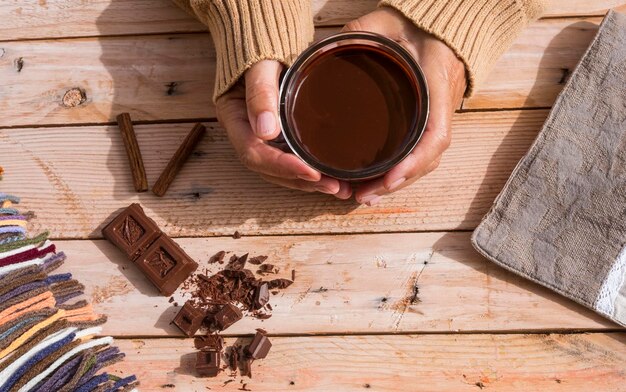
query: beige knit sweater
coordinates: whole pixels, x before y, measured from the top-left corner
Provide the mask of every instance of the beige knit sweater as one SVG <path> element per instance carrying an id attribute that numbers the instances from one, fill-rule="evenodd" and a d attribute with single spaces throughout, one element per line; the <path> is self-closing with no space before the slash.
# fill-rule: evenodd
<path id="1" fill-rule="evenodd" d="M 173 0 L 209 27 L 215 43 L 217 54 L 217 68 L 214 100 L 226 92 L 252 64 L 264 59 L 278 60 L 286 65 L 291 64 L 295 57 L 312 42 L 314 29 L 311 8 L 311 0 Z M 519 33 L 529 22 L 539 17 L 547 0 L 382 0 L 379 5 L 393 7 L 413 21 L 417 26 L 444 41 L 466 65 L 469 77 L 466 95 L 471 95 L 475 85 L 481 81 L 501 54 L 508 48 Z"/>

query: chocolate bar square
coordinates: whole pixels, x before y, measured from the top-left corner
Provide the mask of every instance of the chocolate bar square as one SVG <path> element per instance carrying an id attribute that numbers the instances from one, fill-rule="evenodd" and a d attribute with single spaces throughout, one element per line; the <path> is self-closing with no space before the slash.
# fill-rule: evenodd
<path id="1" fill-rule="evenodd" d="M 143 210 L 139 204 L 134 203 L 125 209 L 108 224 L 102 231 L 103 236 L 121 250 L 130 259 L 134 261 L 144 250 L 148 248 L 153 241 L 162 233 L 154 221 L 146 216 Z"/>
<path id="2" fill-rule="evenodd" d="M 179 329 L 189 337 L 193 336 L 198 330 L 200 328 L 205 315 L 203 311 L 193 306 L 193 304 L 189 301 L 187 301 L 178 313 L 174 319 L 173 322 Z"/>
<path id="3" fill-rule="evenodd" d="M 212 350 L 204 350 L 204 349 L 197 352 L 196 357 L 196 365 L 195 367 L 198 375 L 208 377 L 216 377 L 220 370 L 220 353 L 216 351 Z"/>
<path id="4" fill-rule="evenodd" d="M 171 239 L 162 233 L 152 244 L 135 262 L 138 267 L 159 290 L 163 295 L 168 296 L 172 294 L 179 286 L 184 281 L 197 269 L 198 264 L 194 261 Z"/>

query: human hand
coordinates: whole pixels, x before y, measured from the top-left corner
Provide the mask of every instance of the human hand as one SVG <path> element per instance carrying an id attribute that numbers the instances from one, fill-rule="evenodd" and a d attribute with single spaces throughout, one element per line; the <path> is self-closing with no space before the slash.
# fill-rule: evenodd
<path id="1" fill-rule="evenodd" d="M 218 119 L 225 128 L 229 138 L 241 161 L 247 168 L 260 174 L 260 176 L 269 182 L 290 188 L 310 192 L 320 192 L 333 195 L 341 199 L 351 198 L 352 191 L 349 184 L 323 175 L 307 165 L 298 157 L 266 143 L 280 135 L 278 111 L 279 77 L 283 67 L 278 61 L 266 60 L 257 63 L 247 70 L 242 80 L 216 101 Z"/>
<path id="2" fill-rule="evenodd" d="M 428 84 L 430 95 L 430 113 L 423 136 L 411 154 L 382 177 L 362 184 L 356 192 L 357 201 L 364 204 L 372 205 L 378 202 L 383 195 L 402 189 L 434 170 L 439 164 L 443 152 L 449 147 L 451 140 L 451 122 L 454 111 L 459 106 L 466 88 L 465 65 L 445 43 L 415 26 L 409 19 L 393 8 L 383 7 L 349 23 L 344 27 L 344 31 L 367 31 L 377 33 L 397 42 L 409 51 L 422 68 Z"/>

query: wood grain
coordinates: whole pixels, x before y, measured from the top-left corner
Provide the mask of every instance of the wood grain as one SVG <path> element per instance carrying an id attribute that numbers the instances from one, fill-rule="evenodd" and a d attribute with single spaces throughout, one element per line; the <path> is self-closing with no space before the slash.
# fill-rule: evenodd
<path id="1" fill-rule="evenodd" d="M 139 202 L 164 230 L 173 237 L 230 235 L 237 230 L 243 234 L 339 233 L 473 229 L 490 206 L 517 162 L 527 150 L 546 117 L 547 110 L 481 113 L 464 113 L 456 116 L 453 123 L 453 142 L 437 170 L 407 189 L 389 196 L 374 207 L 360 206 L 353 201 L 340 201 L 329 195 L 303 193 L 268 184 L 240 164 L 222 129 L 208 123 L 207 135 L 181 171 L 164 198 L 135 193 L 119 131 L 116 126 L 97 126 L 0 130 L 0 144 L 4 146 L 2 163 L 6 170 L 2 186 L 3 191 L 22 196 L 22 208 L 36 210 L 38 218 L 32 223 L 35 230 L 51 230 L 55 238 L 101 238 L 100 230 L 113 212 L 134 202 Z M 135 125 L 149 184 L 153 184 L 188 131 L 191 124 Z"/>
<path id="2" fill-rule="evenodd" d="M 170 0 L 93 0 L 89 1 L 73 0 L 22 0 L 18 2 L 5 1 L 0 3 L 0 17 L 3 22 L 0 26 L 0 40 L 7 40 L 108 35 L 122 35 L 204 31 L 205 27 L 177 7 Z M 374 9 L 379 0 L 313 0 L 314 20 L 317 26 L 341 25 Z M 603 15 L 608 8 L 626 9 L 623 0 L 550 0 L 546 16 Z"/>
<path id="3" fill-rule="evenodd" d="M 91 123 L 113 122 L 119 112 L 129 112 L 134 121 L 155 121 L 185 119 L 214 118 L 216 114 L 211 98 L 215 68 L 215 53 L 209 36 L 204 34 L 186 34 L 131 37 L 120 37 L 14 42 L 1 43 L 0 72 L 3 87 L 0 91 L 0 126 Z M 596 32 L 601 18 L 576 18 L 570 19 L 545 20 L 532 24 L 518 39 L 514 45 L 499 61 L 472 98 L 464 102 L 464 109 L 519 108 L 547 107 L 551 105 Z M 78 88 L 84 92 L 85 98 L 76 106 L 67 106 L 62 102 L 66 92 Z M 318 29 L 317 36 L 321 37 L 339 31 L 335 28 Z M 21 71 L 17 71 L 16 62 L 21 59 Z"/>
<path id="4" fill-rule="evenodd" d="M 619 327 L 587 309 L 490 263 L 473 250 L 469 240 L 470 233 L 413 233 L 409 234 L 378 234 L 330 236 L 285 236 L 229 238 L 182 238 L 176 240 L 189 255 L 199 263 L 199 271 L 215 272 L 224 266 L 208 264 L 209 257 L 221 250 L 229 251 L 237 254 L 268 255 L 268 261 L 281 269 L 278 277 L 291 278 L 291 270 L 296 269 L 296 280 L 289 288 L 270 298 L 274 316 L 263 321 L 247 317 L 225 331 L 229 335 L 247 333 L 261 327 L 274 334 L 312 334 L 485 331 L 571 330 L 576 329 L 600 330 Z M 86 286 L 87 299 L 94 303 L 96 310 L 109 316 L 103 332 L 119 336 L 146 336 L 181 335 L 180 331 L 170 323 L 179 309 L 158 293 L 146 278 L 110 244 L 104 240 L 92 241 L 57 241 L 57 248 L 69 255 L 63 270 L 72 272 L 75 278 Z M 182 289 L 173 297 L 180 307 L 189 296 Z M 415 285 L 418 291 L 411 304 Z"/>
<path id="5" fill-rule="evenodd" d="M 116 342 L 126 354 L 125 360 L 109 368 L 113 374 L 120 376 L 135 373 L 140 380 L 142 390 L 203 391 L 209 390 L 230 391 L 242 390 L 242 381 L 252 391 L 456 391 L 560 391 L 577 392 L 600 391 L 623 391 L 626 374 L 626 334 L 584 334 L 564 335 L 552 334 L 548 335 L 470 335 L 310 337 L 277 337 L 272 339 L 273 346 L 267 358 L 253 363 L 253 378 L 230 377 L 228 372 L 223 372 L 215 379 L 197 378 L 194 373 L 194 352 L 192 339 L 117 340 Z M 226 344 L 233 344 L 233 339 L 227 339 Z"/>

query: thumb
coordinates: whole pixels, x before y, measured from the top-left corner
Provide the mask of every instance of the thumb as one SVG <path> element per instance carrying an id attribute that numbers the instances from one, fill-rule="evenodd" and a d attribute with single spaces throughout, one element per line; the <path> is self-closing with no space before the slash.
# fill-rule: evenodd
<path id="1" fill-rule="evenodd" d="M 257 63 L 245 72 L 246 100 L 249 121 L 252 129 L 256 136 L 264 140 L 270 140 L 276 138 L 280 132 L 277 112 L 278 104 L 279 77 L 283 66 L 279 62 L 271 60 L 264 60 Z"/>

